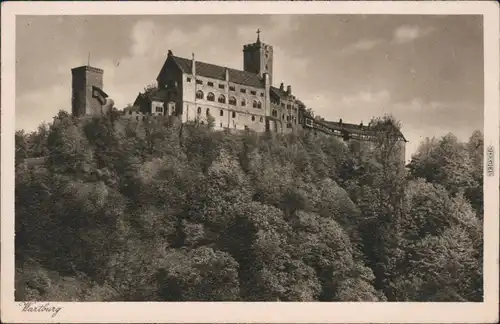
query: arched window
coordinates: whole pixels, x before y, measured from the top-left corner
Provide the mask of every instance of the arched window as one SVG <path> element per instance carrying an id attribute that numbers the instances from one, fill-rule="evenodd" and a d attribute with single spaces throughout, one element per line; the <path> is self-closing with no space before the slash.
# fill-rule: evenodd
<path id="1" fill-rule="evenodd" d="M 215 99 L 215 95 L 211 92 L 210 91 L 207 95 L 207 100 L 210 101 L 214 101 Z"/>
<path id="2" fill-rule="evenodd" d="M 253 108 L 257 108 L 257 101 L 253 101 Z"/>
<path id="3" fill-rule="evenodd" d="M 223 116 L 224 114 L 224 112 L 221 108 L 220 112 L 220 116 Z"/>
<path id="4" fill-rule="evenodd" d="M 198 107 L 197 112 L 199 114 L 201 114 L 201 107 Z"/>
<path id="5" fill-rule="evenodd" d="M 252 118 L 252 121 L 255 121 L 255 116 L 252 116 L 251 120 Z"/>
<path id="6" fill-rule="evenodd" d="M 204 97 L 204 95 L 203 91 L 199 90 L 196 92 L 196 98 L 199 99 L 203 99 Z"/>
<path id="7" fill-rule="evenodd" d="M 206 116 L 209 116 L 210 112 L 209 108 L 207 108 L 206 111 Z"/>
<path id="8" fill-rule="evenodd" d="M 277 115 L 277 111 L 274 109 L 273 108 L 272 115 L 274 117 L 278 116 Z"/>
<path id="9" fill-rule="evenodd" d="M 262 108 L 262 104 L 259 100 L 259 102 L 257 102 L 257 108 L 261 109 Z"/>
<path id="10" fill-rule="evenodd" d="M 236 112 L 233 111 L 232 114 L 232 118 L 235 118 L 236 116 Z"/>
<path id="11" fill-rule="evenodd" d="M 218 102 L 221 103 L 226 103 L 226 99 L 224 95 L 220 95 L 218 98 Z"/>
<path id="12" fill-rule="evenodd" d="M 229 104 L 235 106 L 236 104 L 236 98 L 232 96 L 229 98 Z"/>
<path id="13" fill-rule="evenodd" d="M 263 122 L 263 117 L 261 115 L 260 120 L 260 122 Z"/>
<path id="14" fill-rule="evenodd" d="M 243 99 L 241 102 L 241 106 L 244 107 L 246 106 L 246 101 Z"/>

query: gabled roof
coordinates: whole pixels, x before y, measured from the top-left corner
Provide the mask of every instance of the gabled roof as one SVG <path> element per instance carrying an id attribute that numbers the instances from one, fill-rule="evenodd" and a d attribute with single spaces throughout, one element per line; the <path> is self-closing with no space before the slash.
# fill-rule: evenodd
<path id="1" fill-rule="evenodd" d="M 238 84 L 245 85 L 257 88 L 264 88 L 263 80 L 256 74 L 250 72 L 238 70 L 221 66 L 198 61 L 195 61 L 196 67 L 196 74 L 205 77 L 221 80 L 225 80 L 226 74 L 226 69 L 228 69 L 229 75 L 229 81 Z M 184 73 L 188 74 L 192 74 L 192 60 L 175 56 L 170 56 L 173 60 Z"/>
<path id="2" fill-rule="evenodd" d="M 145 94 L 152 100 L 157 101 L 164 101 L 166 98 L 167 94 L 167 90 L 165 89 L 155 89 L 150 92 Z"/>
<path id="3" fill-rule="evenodd" d="M 290 96 L 286 91 L 282 90 L 279 88 L 272 86 L 270 88 L 271 94 L 273 94 L 278 97 L 285 99 L 289 98 Z"/>
<path id="4" fill-rule="evenodd" d="M 137 96 L 136 102 L 141 99 L 148 99 L 152 101 L 163 101 L 166 99 L 167 91 L 166 89 L 161 89 L 155 88 L 147 91 L 143 93 L 139 93 L 138 98 Z"/>

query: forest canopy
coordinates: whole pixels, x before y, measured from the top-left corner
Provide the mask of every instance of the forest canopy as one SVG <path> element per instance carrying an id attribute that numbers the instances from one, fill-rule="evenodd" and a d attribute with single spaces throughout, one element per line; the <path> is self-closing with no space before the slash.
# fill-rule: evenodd
<path id="1" fill-rule="evenodd" d="M 363 150 L 355 154 L 341 139 L 307 131 L 298 131 L 287 135 L 246 131 L 238 133 L 210 130 L 211 125 L 179 124 L 172 119 L 130 121 L 119 118 L 115 112 L 99 118 L 77 119 L 61 111 L 52 125 L 42 124 L 32 133 L 16 132 L 15 218 L 16 230 L 16 300 L 85 301 L 482 301 L 483 135 L 477 130 L 466 143 L 460 142 L 453 134 L 424 140 L 405 169 L 391 162 L 381 150 Z M 372 121 L 375 125 L 393 120 L 389 116 Z"/>

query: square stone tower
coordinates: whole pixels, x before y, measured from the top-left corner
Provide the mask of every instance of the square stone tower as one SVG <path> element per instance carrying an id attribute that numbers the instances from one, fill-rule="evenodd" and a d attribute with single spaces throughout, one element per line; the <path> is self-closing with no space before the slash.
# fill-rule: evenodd
<path id="1" fill-rule="evenodd" d="M 95 115 L 100 115 L 102 105 L 93 93 L 95 88 L 102 89 L 103 87 L 103 70 L 101 69 L 89 66 L 80 66 L 72 69 L 72 113 L 74 116 Z"/>
<path id="2" fill-rule="evenodd" d="M 245 71 L 257 74 L 262 78 L 266 72 L 269 76 L 269 80 L 271 86 L 272 85 L 273 57 L 273 47 L 269 45 L 265 44 L 260 41 L 260 30 L 256 31 L 258 35 L 255 43 L 251 44 L 244 45 L 243 51 L 244 55 L 244 71 Z"/>

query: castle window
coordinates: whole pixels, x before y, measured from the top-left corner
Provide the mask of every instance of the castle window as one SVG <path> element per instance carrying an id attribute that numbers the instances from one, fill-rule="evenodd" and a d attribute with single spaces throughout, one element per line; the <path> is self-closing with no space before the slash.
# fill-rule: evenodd
<path id="1" fill-rule="evenodd" d="M 214 83 L 212 82 L 208 82 L 207 85 L 213 87 L 214 85 Z"/>
<path id="2" fill-rule="evenodd" d="M 284 107 L 285 107 L 285 103 L 281 103 L 281 106 Z"/>
<path id="3" fill-rule="evenodd" d="M 259 102 L 257 102 L 257 108 L 262 109 L 262 104 L 259 100 Z"/>
<path id="4" fill-rule="evenodd" d="M 224 114 L 224 112 L 221 108 L 220 112 L 220 116 L 223 116 Z"/>
<path id="5" fill-rule="evenodd" d="M 253 108 L 257 108 L 257 105 L 258 107 L 257 101 L 253 101 Z"/>
<path id="6" fill-rule="evenodd" d="M 229 90 L 231 91 L 235 91 L 235 87 L 233 86 L 229 86 Z"/>
<path id="7" fill-rule="evenodd" d="M 199 114 L 201 114 L 201 107 L 198 107 L 197 112 Z"/>
<path id="8" fill-rule="evenodd" d="M 159 106 L 156 106 L 156 112 L 158 113 L 161 112 L 159 113 L 163 112 L 163 107 Z"/>
<path id="9" fill-rule="evenodd" d="M 266 63 L 265 69 L 268 70 L 268 65 Z"/>
<path id="10" fill-rule="evenodd" d="M 225 89 L 225 85 L 223 84 L 219 84 L 219 89 Z"/>
<path id="11" fill-rule="evenodd" d="M 215 95 L 211 92 L 209 92 L 207 96 L 207 100 L 210 101 L 214 101 L 215 99 Z"/>
<path id="12" fill-rule="evenodd" d="M 285 119 L 285 115 L 283 113 L 282 115 L 282 119 L 284 120 Z"/>
<path id="13" fill-rule="evenodd" d="M 129 115 L 133 114 L 132 113 L 131 109 L 129 112 Z"/>
<path id="14" fill-rule="evenodd" d="M 237 105 L 236 98 L 232 96 L 229 98 L 229 103 L 230 105 L 234 105 L 235 107 L 236 103 Z"/>
<path id="15" fill-rule="evenodd" d="M 263 117 L 261 115 L 260 120 L 260 122 L 263 122 Z"/>
<path id="16" fill-rule="evenodd" d="M 203 99 L 204 97 L 204 95 L 203 91 L 199 90 L 196 92 L 196 98 L 199 99 Z"/>
<path id="17" fill-rule="evenodd" d="M 246 106 L 246 101 L 243 99 L 241 102 L 241 106 L 244 107 Z"/>
<path id="18" fill-rule="evenodd" d="M 232 118 L 235 118 L 236 116 L 236 112 L 233 111 L 232 114 Z"/>
<path id="19" fill-rule="evenodd" d="M 186 80 L 187 82 L 191 82 L 191 77 L 187 77 Z"/>
<path id="20" fill-rule="evenodd" d="M 256 91 L 253 91 L 252 89 L 251 94 L 252 95 L 256 95 Z"/>
<path id="21" fill-rule="evenodd" d="M 198 80 L 197 78 L 196 83 L 197 84 L 198 84 L 202 85 L 203 83 L 203 81 L 202 80 Z"/>
<path id="22" fill-rule="evenodd" d="M 273 108 L 272 115 L 274 117 L 278 116 L 277 115 L 277 111 L 274 109 Z"/>
<path id="23" fill-rule="evenodd" d="M 206 116 L 209 116 L 210 112 L 209 108 L 207 108 L 206 111 Z"/>
<path id="24" fill-rule="evenodd" d="M 223 127 L 223 123 L 221 121 L 220 125 L 221 129 Z"/>
<path id="25" fill-rule="evenodd" d="M 252 116 L 251 120 L 252 118 L 252 121 L 255 121 L 255 116 Z"/>
<path id="26" fill-rule="evenodd" d="M 218 102 L 221 103 L 226 103 L 226 99 L 224 95 L 220 95 L 218 98 Z"/>
<path id="27" fill-rule="evenodd" d="M 241 93 L 246 93 L 246 89 L 242 88 L 240 90 Z"/>
<path id="28" fill-rule="evenodd" d="M 260 96 L 263 97 L 264 97 L 264 92 L 260 92 Z"/>

